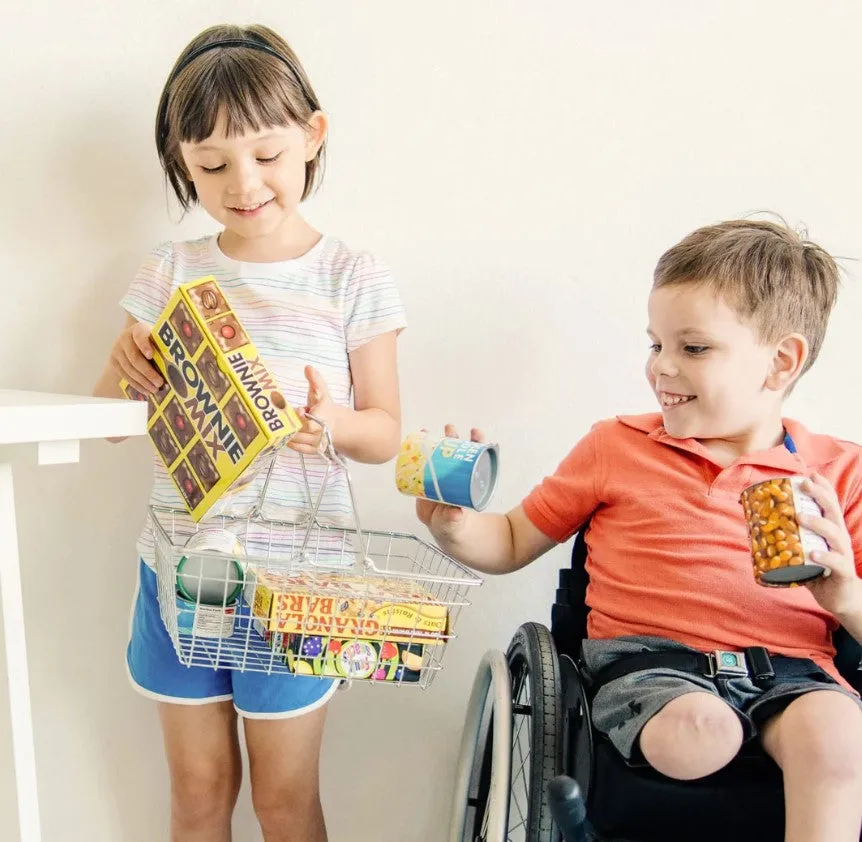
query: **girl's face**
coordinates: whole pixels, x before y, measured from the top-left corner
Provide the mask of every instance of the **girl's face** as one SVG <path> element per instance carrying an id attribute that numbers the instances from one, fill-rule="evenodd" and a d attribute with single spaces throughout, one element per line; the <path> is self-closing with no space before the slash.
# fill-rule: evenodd
<path id="1" fill-rule="evenodd" d="M 309 129 L 294 124 L 263 129 L 258 132 L 248 131 L 241 135 L 227 137 L 225 115 L 220 115 L 211 136 L 199 142 L 181 142 L 181 154 L 188 176 L 194 184 L 201 206 L 230 232 L 243 240 L 257 240 L 280 233 L 283 227 L 295 214 L 304 190 L 306 162 L 313 159 L 325 138 L 327 118 L 319 112 L 312 115 Z"/>

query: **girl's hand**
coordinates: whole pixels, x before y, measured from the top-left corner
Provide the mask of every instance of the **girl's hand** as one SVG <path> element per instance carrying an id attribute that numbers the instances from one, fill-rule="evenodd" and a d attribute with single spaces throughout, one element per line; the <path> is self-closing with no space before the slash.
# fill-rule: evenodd
<path id="1" fill-rule="evenodd" d="M 150 337 L 151 327 L 141 322 L 136 322 L 123 330 L 117 339 L 111 351 L 109 365 L 120 379 L 125 378 L 139 391 L 145 394 L 156 392 L 163 384 L 163 378 L 151 362 L 156 351 Z"/>
<path id="2" fill-rule="evenodd" d="M 427 526 L 438 542 L 451 540 L 463 524 L 468 512 L 464 508 L 439 503 L 429 500 L 418 498 L 416 502 L 416 513 L 421 522 Z M 459 437 L 454 425 L 449 424 L 444 427 L 444 436 L 457 438 Z M 471 432 L 471 441 L 484 442 L 484 435 L 481 430 L 474 428 Z"/>
<path id="3" fill-rule="evenodd" d="M 335 435 L 334 429 L 336 412 L 336 407 L 331 398 L 327 384 L 321 374 L 311 366 L 306 366 L 305 375 L 309 384 L 306 407 L 298 409 L 297 413 L 302 421 L 302 429 L 289 439 L 288 447 L 297 452 L 308 455 L 318 454 L 321 450 L 323 430 L 321 426 L 307 417 L 309 413 L 318 418 L 326 424 L 333 439 Z"/>
<path id="4" fill-rule="evenodd" d="M 827 568 L 828 574 L 806 584 L 819 604 L 836 617 L 862 610 L 862 579 L 857 575 L 851 539 L 845 523 L 841 506 L 834 488 L 826 478 L 814 472 L 802 485 L 802 490 L 809 494 L 820 506 L 823 511 L 823 517 L 805 515 L 801 517 L 801 523 L 813 532 L 823 537 L 829 546 L 829 552 L 818 551 L 811 554 L 812 561 Z"/>

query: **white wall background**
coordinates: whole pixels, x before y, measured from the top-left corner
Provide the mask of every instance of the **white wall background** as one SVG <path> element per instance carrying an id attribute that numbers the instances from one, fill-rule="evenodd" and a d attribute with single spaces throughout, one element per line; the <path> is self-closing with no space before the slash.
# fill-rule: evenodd
<path id="1" fill-rule="evenodd" d="M 503 447 L 503 472 L 495 505 L 508 508 L 550 470 L 595 418 L 653 408 L 643 377 L 645 306 L 653 265 L 663 249 L 700 224 L 765 208 L 780 212 L 840 256 L 862 257 L 859 47 L 862 7 L 852 2 L 504 2 L 440 0 L 434 3 L 184 2 L 113 3 L 6 0 L 0 61 L 0 276 L 2 311 L 0 386 L 87 393 L 123 320 L 116 304 L 146 250 L 162 239 L 195 235 L 211 228 L 200 214 L 182 221 L 167 205 L 151 139 L 155 102 L 173 58 L 191 36 L 210 23 L 263 21 L 280 29 L 297 49 L 333 121 L 325 188 L 307 209 L 314 224 L 385 255 L 396 272 L 412 323 L 401 344 L 405 427 L 481 424 Z M 122 662 L 136 563 L 133 547 L 147 493 L 149 445 L 143 439 L 119 448 L 92 442 L 77 466 L 35 469 L 35 453 L 14 453 L 45 842 L 149 842 L 167 838 L 168 788 L 154 706 L 129 690 Z M 555 570 L 567 557 L 562 548 L 519 575 L 487 582 L 465 615 L 443 673 L 428 693 L 357 688 L 334 703 L 324 748 L 323 791 L 333 841 L 442 841 L 461 716 L 474 666 L 485 648 L 505 645 L 516 626 L 527 619 L 547 620 Z M 793 396 L 791 411 L 813 426 L 848 438 L 861 439 L 858 325 L 862 299 L 859 265 L 853 263 L 820 361 Z M 390 468 L 356 470 L 366 522 L 382 528 L 415 528 L 410 502 L 395 493 Z M 0 695 L 0 840 L 17 839 L 7 700 Z M 245 790 L 234 822 L 238 841 L 259 840 Z"/>

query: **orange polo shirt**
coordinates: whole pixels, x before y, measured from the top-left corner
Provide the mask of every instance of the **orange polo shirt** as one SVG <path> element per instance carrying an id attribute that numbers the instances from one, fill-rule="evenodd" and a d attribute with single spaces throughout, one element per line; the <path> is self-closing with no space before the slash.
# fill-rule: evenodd
<path id="1" fill-rule="evenodd" d="M 755 583 L 746 522 L 739 496 L 748 485 L 773 477 L 803 473 L 801 463 L 783 446 L 743 456 L 724 469 L 714 461 L 708 450 L 695 439 L 674 439 L 665 432 L 660 413 L 597 422 L 562 462 L 554 475 L 546 478 L 522 503 L 526 514 L 535 526 L 556 542 L 566 541 L 589 519 L 587 569 L 590 574 L 588 636 L 601 639 L 629 635 L 658 635 L 704 651 L 760 645 L 777 654 L 810 658 L 838 679 L 830 633 L 838 626 L 833 616 L 818 605 L 807 588 L 766 588 Z M 862 576 L 862 447 L 827 436 L 811 434 L 802 424 L 787 418 L 784 423 L 806 465 L 828 478 L 836 488 L 852 540 L 857 570 Z"/>

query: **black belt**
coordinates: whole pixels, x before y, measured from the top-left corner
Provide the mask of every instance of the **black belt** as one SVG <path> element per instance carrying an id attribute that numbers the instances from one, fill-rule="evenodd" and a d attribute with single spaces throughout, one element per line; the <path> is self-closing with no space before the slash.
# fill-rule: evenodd
<path id="1" fill-rule="evenodd" d="M 760 686 L 767 686 L 774 682 L 777 674 L 780 678 L 804 677 L 813 673 L 828 677 L 812 660 L 777 655 L 771 656 L 764 647 L 749 647 L 742 652 L 723 650 L 715 650 L 708 653 L 675 650 L 651 651 L 624 656 L 602 668 L 588 678 L 593 690 L 616 679 L 638 671 L 657 669 L 671 669 L 706 677 L 713 680 L 749 677 Z"/>

